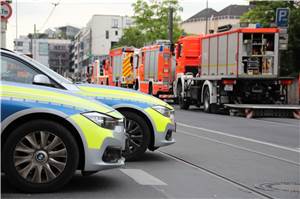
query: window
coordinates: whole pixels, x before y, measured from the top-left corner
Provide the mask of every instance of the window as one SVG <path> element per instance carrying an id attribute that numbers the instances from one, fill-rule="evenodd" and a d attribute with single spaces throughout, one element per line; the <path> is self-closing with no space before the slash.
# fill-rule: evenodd
<path id="1" fill-rule="evenodd" d="M 106 39 L 109 39 L 109 31 L 107 29 L 105 32 L 106 37 L 105 35 Z"/>
<path id="2" fill-rule="evenodd" d="M 118 35 L 118 31 L 115 31 L 115 35 L 117 36 Z"/>
<path id="3" fill-rule="evenodd" d="M 23 42 L 19 41 L 16 43 L 16 46 L 23 46 Z"/>
<path id="4" fill-rule="evenodd" d="M 112 19 L 112 28 L 118 28 L 118 19 Z"/>
<path id="5" fill-rule="evenodd" d="M 40 42 L 39 45 L 39 55 L 48 55 L 48 43 L 44 42 Z"/>
<path id="6" fill-rule="evenodd" d="M 28 66 L 18 61 L 8 57 L 1 55 L 1 79 L 5 81 L 15 82 L 20 83 L 32 84 L 34 76 L 38 74 L 39 73 Z"/>

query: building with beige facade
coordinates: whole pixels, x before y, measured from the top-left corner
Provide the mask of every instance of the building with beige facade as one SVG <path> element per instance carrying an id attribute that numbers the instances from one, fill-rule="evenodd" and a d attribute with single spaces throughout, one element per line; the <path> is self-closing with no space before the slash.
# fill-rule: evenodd
<path id="1" fill-rule="evenodd" d="M 203 34 L 211 32 L 217 32 L 218 27 L 230 24 L 232 25 L 239 24 L 240 22 L 240 18 L 245 12 L 249 11 L 250 7 L 251 6 L 243 5 L 231 5 L 227 7 L 218 12 L 215 10 L 211 8 L 207 8 L 199 12 L 181 23 L 181 27 L 186 33 L 191 34 Z"/>

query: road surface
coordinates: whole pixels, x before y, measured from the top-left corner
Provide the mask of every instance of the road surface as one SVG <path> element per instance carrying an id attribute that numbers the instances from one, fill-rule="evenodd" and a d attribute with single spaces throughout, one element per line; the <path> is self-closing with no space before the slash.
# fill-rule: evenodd
<path id="1" fill-rule="evenodd" d="M 83 177 L 77 173 L 69 184 L 57 193 L 43 194 L 28 194 L 20 193 L 8 185 L 6 177 L 2 175 L 2 198 L 137 198 L 300 198 L 300 121 L 295 119 L 276 118 L 245 119 L 245 118 L 203 113 L 200 109 L 192 109 L 187 111 L 179 110 L 176 106 L 177 133 L 174 135 L 178 143 L 171 146 L 159 149 L 154 152 L 147 152 L 142 160 L 135 162 L 128 162 L 124 168 L 101 172 L 91 176 Z"/>

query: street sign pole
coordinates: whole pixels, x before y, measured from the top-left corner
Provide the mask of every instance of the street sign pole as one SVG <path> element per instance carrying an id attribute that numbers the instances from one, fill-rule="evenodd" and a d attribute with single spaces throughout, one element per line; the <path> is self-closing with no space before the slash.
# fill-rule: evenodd
<path id="1" fill-rule="evenodd" d="M 1 48 L 6 48 L 6 38 L 7 22 L 10 17 L 11 17 L 12 13 L 12 9 L 9 3 L 5 1 L 1 1 L 1 45 L 0 43 Z"/>
<path id="2" fill-rule="evenodd" d="M 278 64 L 280 67 L 281 69 L 281 63 L 282 51 L 288 49 L 288 34 L 289 16 L 289 8 L 277 8 L 276 11 L 276 18 L 275 22 L 277 26 L 279 29 L 279 46 L 278 44 L 279 50 L 279 55 Z M 278 71 L 279 76 L 280 75 L 280 71 Z"/>

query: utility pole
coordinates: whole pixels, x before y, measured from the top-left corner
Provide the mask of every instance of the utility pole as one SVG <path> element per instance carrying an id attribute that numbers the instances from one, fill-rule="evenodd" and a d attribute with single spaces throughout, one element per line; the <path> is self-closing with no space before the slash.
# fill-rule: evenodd
<path id="1" fill-rule="evenodd" d="M 208 0 L 206 2 L 206 12 L 207 10 L 206 19 L 205 30 L 205 34 L 209 33 L 208 32 Z"/>
<path id="2" fill-rule="evenodd" d="M 15 6 L 15 10 L 16 16 L 15 14 L 16 18 L 16 40 L 18 37 L 18 1 L 16 0 L 15 3 L 16 1 Z"/>
<path id="3" fill-rule="evenodd" d="M 169 7 L 169 11 L 168 22 L 168 29 L 169 29 L 168 33 L 168 37 L 170 41 L 171 45 L 171 50 L 173 53 L 173 8 L 171 7 Z"/>
<path id="4" fill-rule="evenodd" d="M 33 59 L 36 59 L 36 47 L 37 49 L 36 40 L 37 39 L 36 35 L 37 37 L 36 33 L 37 29 L 36 31 L 36 24 L 34 24 L 34 29 L 33 42 L 33 46 L 32 44 L 33 50 L 33 54 L 32 52 Z"/>

